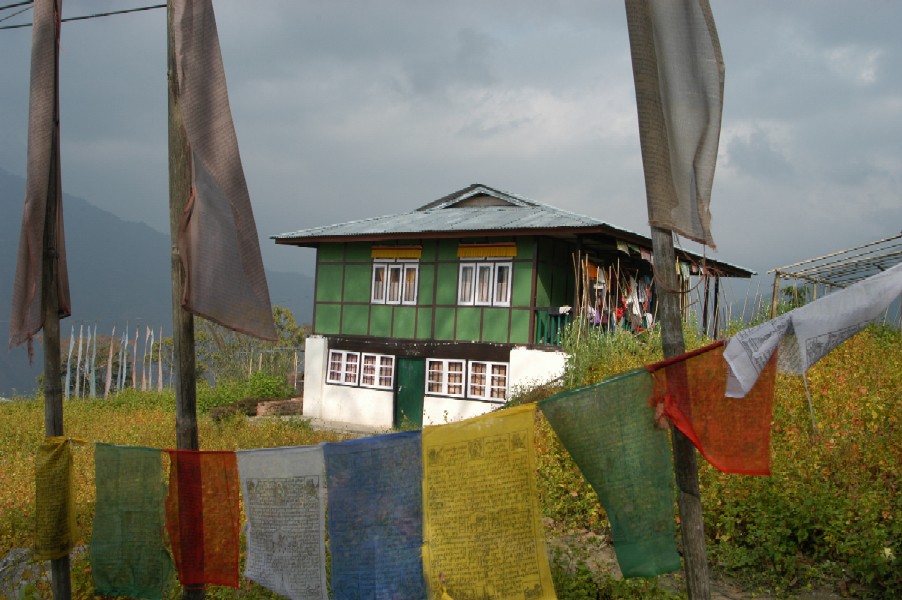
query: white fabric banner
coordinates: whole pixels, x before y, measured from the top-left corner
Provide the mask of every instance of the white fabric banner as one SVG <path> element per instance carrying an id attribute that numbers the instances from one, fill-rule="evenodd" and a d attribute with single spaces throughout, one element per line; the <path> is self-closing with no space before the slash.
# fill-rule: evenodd
<path id="1" fill-rule="evenodd" d="M 785 372 L 801 374 L 837 346 L 879 317 L 902 292 L 902 263 L 894 267 L 755 327 L 744 330 L 732 337 L 727 344 L 724 355 L 729 367 L 727 381 L 727 397 L 744 397 L 754 384 L 763 367 L 779 345 L 778 367 Z"/>
<path id="2" fill-rule="evenodd" d="M 323 451 L 321 446 L 308 446 L 236 451 L 247 522 L 247 558 L 244 576 L 279 594 L 294 600 L 328 600 L 325 564 L 325 496 Z"/>

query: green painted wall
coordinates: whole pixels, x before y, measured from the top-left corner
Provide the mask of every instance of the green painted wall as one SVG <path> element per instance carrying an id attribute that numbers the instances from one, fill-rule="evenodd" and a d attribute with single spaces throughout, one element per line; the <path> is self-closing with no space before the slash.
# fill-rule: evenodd
<path id="1" fill-rule="evenodd" d="M 506 343 L 508 340 L 508 328 L 510 321 L 510 311 L 508 309 L 494 308 L 485 308 L 482 318 L 483 325 L 482 341 L 501 343 Z"/>
<path id="2" fill-rule="evenodd" d="M 410 306 L 399 306 L 394 309 L 392 332 L 391 337 L 401 339 L 413 339 L 415 336 L 416 316 L 417 308 Z"/>
<path id="3" fill-rule="evenodd" d="M 451 341 L 455 339 L 455 308 L 436 308 L 435 313 L 435 332 L 434 339 Z"/>
<path id="4" fill-rule="evenodd" d="M 343 308 L 342 312 L 341 333 L 351 335 L 367 335 L 370 318 L 370 305 L 354 305 L 346 304 Z"/>
<path id="5" fill-rule="evenodd" d="M 371 304 L 372 264 L 371 243 L 323 244 L 318 250 L 315 332 L 320 334 L 351 335 L 405 339 L 452 341 L 477 341 L 524 344 L 531 341 L 528 330 L 533 305 L 542 308 L 572 303 L 573 282 L 571 248 L 566 244 L 543 238 L 528 237 L 517 240 L 517 255 L 513 260 L 513 273 L 511 307 L 457 307 L 457 289 L 460 261 L 457 256 L 459 240 L 423 240 L 418 277 L 417 306 Z M 532 298 L 534 251 L 537 265 L 536 298 Z M 504 239 L 467 239 L 466 243 L 498 242 Z M 410 239 L 402 245 L 420 243 Z"/>

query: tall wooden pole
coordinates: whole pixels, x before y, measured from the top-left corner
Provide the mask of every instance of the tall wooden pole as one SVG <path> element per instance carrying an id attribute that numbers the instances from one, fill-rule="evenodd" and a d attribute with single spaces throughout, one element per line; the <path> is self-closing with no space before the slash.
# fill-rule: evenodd
<path id="1" fill-rule="evenodd" d="M 53 127 L 44 230 L 43 234 L 42 277 L 44 396 L 45 420 L 45 436 L 63 436 L 64 428 L 60 360 L 60 331 L 58 275 L 60 250 L 57 246 L 57 222 L 59 217 L 61 190 L 59 124 L 59 30 L 57 30 L 57 38 L 54 44 L 54 88 Z M 71 596 L 70 558 L 67 554 L 62 558 L 51 560 L 51 589 L 54 600 L 68 600 Z M 59 0 L 46 0 L 54 2 L 56 15 L 60 14 Z M 57 18 L 57 28 L 60 22 Z"/>
<path id="2" fill-rule="evenodd" d="M 686 580 L 689 599 L 710 600 L 710 590 L 700 495 L 697 470 L 697 454 L 694 445 L 675 426 L 671 430 L 673 447 L 674 469 L 678 492 L 678 500 Z M 656 285 L 658 294 L 658 310 L 662 331 L 663 356 L 668 359 L 685 353 L 679 294 L 681 289 L 676 273 L 676 262 L 672 231 L 652 226 L 652 236 Z"/>
<path id="3" fill-rule="evenodd" d="M 168 0 L 167 17 L 169 176 L 173 332 L 174 360 L 173 365 L 176 375 L 176 440 L 178 449 L 199 450 L 196 409 L 196 376 L 194 331 L 192 314 L 182 308 L 182 299 L 186 281 L 178 244 L 181 219 L 191 190 L 189 147 L 178 102 L 178 80 L 176 68 L 174 41 L 174 0 Z M 194 589 L 184 588 L 183 598 L 192 600 L 205 598 L 203 587 Z"/>

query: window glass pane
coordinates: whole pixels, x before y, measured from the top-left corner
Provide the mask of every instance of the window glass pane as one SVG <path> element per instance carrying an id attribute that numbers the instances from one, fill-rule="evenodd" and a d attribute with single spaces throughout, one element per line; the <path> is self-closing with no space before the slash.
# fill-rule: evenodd
<path id="1" fill-rule="evenodd" d="M 382 356 L 380 361 L 379 370 L 379 377 L 378 386 L 386 388 L 391 388 L 393 380 L 394 356 Z"/>
<path id="2" fill-rule="evenodd" d="M 344 379 L 346 383 L 357 383 L 358 366 L 359 356 L 355 353 L 350 353 L 346 353 L 345 374 Z"/>
<path id="3" fill-rule="evenodd" d="M 494 399 L 503 399 L 506 397 L 507 379 L 507 365 L 499 364 L 492 365 L 491 390 L 491 397 Z"/>
<path id="4" fill-rule="evenodd" d="M 329 366 L 327 379 L 331 382 L 341 382 L 342 378 L 342 352 L 330 351 Z"/>
<path id="5" fill-rule="evenodd" d="M 477 264 L 477 278 L 475 292 L 475 304 L 487 305 L 491 303 L 492 295 L 492 263 L 486 264 Z"/>
<path id="6" fill-rule="evenodd" d="M 453 361 L 449 361 L 447 377 L 448 381 L 448 388 L 447 393 L 450 395 L 463 395 L 464 367 L 463 362 Z"/>
<path id="7" fill-rule="evenodd" d="M 408 304 L 416 304 L 417 285 L 418 265 L 404 265 L 404 280 L 403 303 Z"/>
<path id="8" fill-rule="evenodd" d="M 443 385 L 443 376 L 444 374 L 442 361 L 432 360 L 427 362 L 427 392 L 441 393 Z"/>
<path id="9" fill-rule="evenodd" d="M 401 297 L 402 267 L 401 265 L 390 265 L 389 268 L 388 282 L 387 303 L 400 303 Z"/>
<path id="10" fill-rule="evenodd" d="M 500 305 L 507 305 L 510 301 L 510 284 L 511 264 L 497 264 L 495 271 L 495 282 L 494 303 Z"/>
<path id="11" fill-rule="evenodd" d="M 384 303 L 385 299 L 385 286 L 386 264 L 374 264 L 373 269 L 372 294 L 371 299 L 373 303 Z"/>
<path id="12" fill-rule="evenodd" d="M 486 364 L 478 362 L 470 362 L 470 373 L 469 396 L 478 398 L 485 396 L 485 382 Z"/>
<path id="13" fill-rule="evenodd" d="M 376 362 L 377 358 L 376 355 L 365 354 L 363 357 L 363 364 L 361 376 L 361 385 L 374 385 L 375 381 L 376 367 Z"/>
<path id="14" fill-rule="evenodd" d="M 459 287 L 459 291 L 458 304 L 473 304 L 473 289 L 475 265 L 471 264 L 462 264 L 460 268 Z"/>

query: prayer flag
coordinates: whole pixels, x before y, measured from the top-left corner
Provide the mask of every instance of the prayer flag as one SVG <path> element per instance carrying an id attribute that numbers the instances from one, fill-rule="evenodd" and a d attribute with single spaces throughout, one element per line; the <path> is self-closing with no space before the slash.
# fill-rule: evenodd
<path id="1" fill-rule="evenodd" d="M 643 369 L 637 369 L 596 384 L 553 396 L 540 402 L 540 407 L 564 446 L 597 494 L 610 520 L 616 557 L 624 577 L 649 577 L 678 570 L 682 567 L 676 547 L 675 506 L 675 491 L 668 432 L 656 427 L 654 413 L 648 404 L 653 387 L 652 377 Z"/>
<path id="2" fill-rule="evenodd" d="M 647 367 L 652 373 L 655 381 L 652 402 L 696 447 L 713 466 L 722 472 L 753 475 L 770 475 L 770 433 L 776 369 L 776 354 L 768 362 L 756 384 L 744 398 L 731 398 L 726 396 L 726 364 L 723 358 L 724 346 L 722 341 L 709 346 Z"/>
<path id="3" fill-rule="evenodd" d="M 331 576 L 333 596 L 336 600 L 349 600 L 359 598 L 427 598 L 421 555 L 423 539 L 422 528 L 422 448 L 420 431 L 409 431 L 324 445 L 329 506 L 328 524 L 332 563 Z"/>
<path id="4" fill-rule="evenodd" d="M 649 219 L 651 225 L 671 230 L 700 243 L 715 247 L 710 228 L 710 200 L 720 135 L 725 68 L 709 0 L 625 0 L 638 112 L 641 151 L 645 176 Z"/>
<path id="5" fill-rule="evenodd" d="M 165 497 L 161 449 L 117 446 L 97 443 L 95 447 L 95 468 L 96 506 L 90 548 L 91 564 L 95 595 L 126 596 L 155 600 L 160 599 L 173 571 L 172 560 L 165 547 L 163 534 L 165 523 L 164 501 Z"/>
<path id="6" fill-rule="evenodd" d="M 245 576 L 275 592 L 294 600 L 328 600 L 325 561 L 325 503 L 323 473 L 324 467 L 322 446 L 290 447 L 237 451 L 237 457 L 247 522 L 247 553 Z"/>
<path id="7" fill-rule="evenodd" d="M 423 483 L 424 536 L 423 555 L 425 575 L 433 597 L 438 597 L 445 588 L 451 598 L 555 599 L 537 501 L 534 446 L 535 404 L 498 411 L 456 423 L 425 428 L 422 433 L 424 478 Z"/>
<path id="8" fill-rule="evenodd" d="M 168 494 L 166 498 L 166 525 L 181 585 L 188 587 L 209 584 L 238 587 L 239 523 L 239 484 L 235 452 L 229 451 L 167 450 L 171 462 Z"/>
<path id="9" fill-rule="evenodd" d="M 178 95 L 177 102 L 182 115 L 190 151 L 192 167 L 192 192 L 182 216 L 178 244 L 186 275 L 185 293 L 181 301 L 185 309 L 239 332 L 270 340 L 277 338 L 251 203 L 239 153 L 237 138 L 232 119 L 212 0 L 174 2 L 174 39 Z"/>
<path id="10" fill-rule="evenodd" d="M 75 544 L 77 537 L 73 490 L 73 463 L 70 438 L 60 437 L 47 437 L 45 442 L 38 448 L 35 459 L 36 498 L 34 559 L 39 561 L 58 559 L 68 555 Z"/>
<path id="11" fill-rule="evenodd" d="M 60 165 L 58 80 L 57 69 L 60 32 L 61 0 L 34 3 L 33 14 L 28 133 L 26 188 L 11 307 L 9 348 L 28 342 L 31 358 L 31 340 L 43 325 L 43 256 L 46 214 L 48 203 L 55 202 L 57 206 L 53 246 L 57 255 L 57 289 L 60 317 L 71 314 L 71 308 L 64 235 Z M 53 199 L 49 197 L 51 179 L 55 182 Z"/>
<path id="12" fill-rule="evenodd" d="M 902 292 L 902 263 L 891 268 L 757 326 L 741 331 L 729 340 L 724 355 L 729 367 L 727 395 L 741 397 L 751 390 L 764 367 L 778 346 L 780 350 L 778 368 L 782 371 L 801 375 L 837 346 L 878 318 Z"/>

